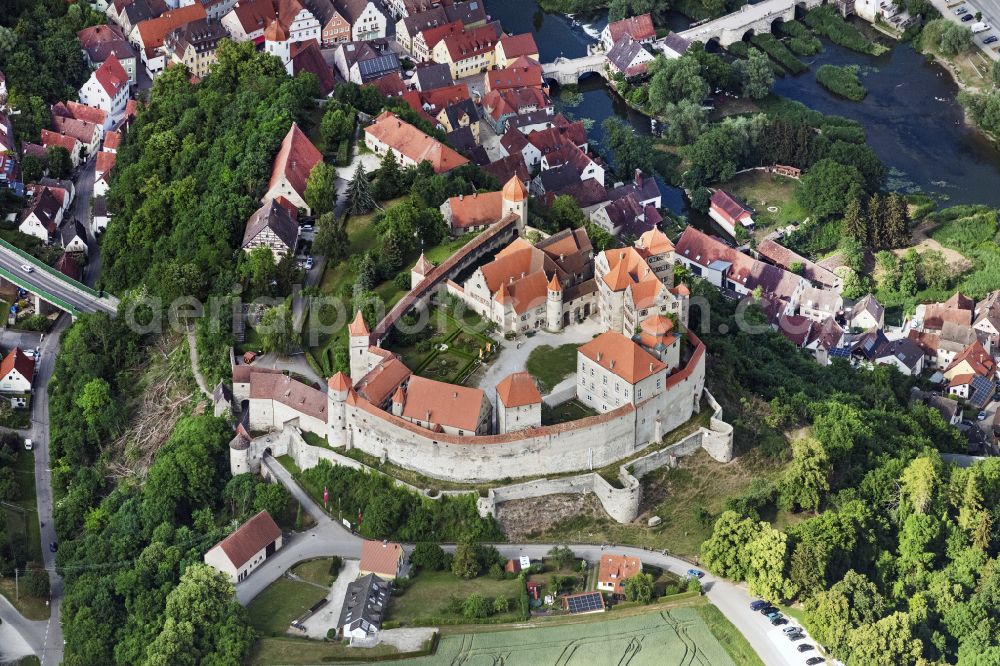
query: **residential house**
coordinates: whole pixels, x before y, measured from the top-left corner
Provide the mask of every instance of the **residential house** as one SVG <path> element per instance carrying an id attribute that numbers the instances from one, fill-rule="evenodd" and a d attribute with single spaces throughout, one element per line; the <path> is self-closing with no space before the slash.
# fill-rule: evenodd
<path id="1" fill-rule="evenodd" d="M 442 25 L 423 29 L 415 34 L 412 39 L 411 53 L 418 63 L 431 61 L 434 48 L 445 36 L 456 33 L 464 29 L 464 25 L 459 21 L 453 21 Z M 451 72 L 451 67 L 449 63 L 449 72 Z"/>
<path id="2" fill-rule="evenodd" d="M 238 583 L 244 580 L 257 568 L 282 547 L 282 534 L 281 530 L 267 511 L 261 511 L 204 554 L 204 562 L 228 576 L 233 583 Z"/>
<path id="3" fill-rule="evenodd" d="M 911 392 L 913 402 L 919 402 L 938 411 L 945 422 L 951 425 L 958 425 L 962 419 L 962 410 L 959 402 L 953 399 L 949 398 L 930 392 L 925 392 L 915 388 Z"/>
<path id="4" fill-rule="evenodd" d="M 285 67 L 291 76 L 297 76 L 302 73 L 307 72 L 312 74 L 316 77 L 321 94 L 328 97 L 335 89 L 335 77 L 332 70 L 325 60 L 317 42 L 312 40 L 306 42 L 297 42 L 291 46 L 291 58 Z"/>
<path id="5" fill-rule="evenodd" d="M 639 558 L 623 555 L 607 553 L 601 555 L 599 564 L 597 590 L 609 592 L 613 595 L 619 597 L 624 596 L 624 582 L 642 571 L 642 564 Z"/>
<path id="6" fill-rule="evenodd" d="M 394 72 L 398 73 L 402 67 L 397 55 L 387 49 L 387 44 L 384 50 L 379 50 L 379 44 L 365 41 L 354 41 L 339 44 L 336 49 L 334 57 L 335 66 L 338 72 L 344 79 L 360 85 L 365 84 Z"/>
<path id="7" fill-rule="evenodd" d="M 270 199 L 283 197 L 295 207 L 306 211 L 307 216 L 312 212 L 304 197 L 307 182 L 313 168 L 322 161 L 322 155 L 296 124 L 293 122 L 281 145 L 273 163 L 272 172 L 267 191 L 260 200 L 265 203 Z"/>
<path id="8" fill-rule="evenodd" d="M 605 51 L 610 51 L 619 40 L 626 36 L 639 43 L 652 43 L 656 37 L 655 28 L 650 14 L 646 13 L 638 16 L 630 17 L 609 23 L 601 32 L 600 41 Z"/>
<path id="9" fill-rule="evenodd" d="M 631 193 L 635 194 L 639 202 L 643 207 L 652 206 L 658 209 L 663 208 L 661 193 L 655 179 L 644 175 L 640 169 L 636 169 L 631 180 L 623 184 L 618 185 L 607 193 L 610 199 L 618 199 Z"/>
<path id="10" fill-rule="evenodd" d="M 521 155 L 510 155 L 483 166 L 483 170 L 492 175 L 500 182 L 506 182 L 515 177 L 522 183 L 527 182 L 530 178 L 528 169 Z"/>
<path id="11" fill-rule="evenodd" d="M 619 73 L 630 79 L 646 75 L 649 63 L 655 58 L 643 44 L 625 34 L 606 54 L 608 66 L 612 72 Z"/>
<path id="12" fill-rule="evenodd" d="M 848 325 L 853 329 L 870 330 L 874 328 L 879 329 L 884 328 L 884 315 L 885 309 L 876 299 L 873 295 L 868 294 L 856 303 L 847 313 L 846 317 Z"/>
<path id="13" fill-rule="evenodd" d="M 335 6 L 338 12 L 345 20 L 351 24 L 351 38 L 355 41 L 363 41 L 386 38 L 387 32 L 388 18 L 380 3 L 373 0 L 335 0 Z"/>
<path id="14" fill-rule="evenodd" d="M 101 197 L 106 195 L 108 191 L 112 170 L 116 161 L 116 153 L 101 151 L 97 153 L 95 161 L 95 179 L 93 192 L 95 196 Z"/>
<path id="15" fill-rule="evenodd" d="M 533 377 L 527 372 L 522 371 L 511 374 L 496 384 L 497 433 L 501 434 L 533 428 L 541 427 L 542 397 Z"/>
<path id="16" fill-rule="evenodd" d="M 515 89 L 492 90 L 483 97 L 482 104 L 484 118 L 498 135 L 503 135 L 507 130 L 508 121 L 514 116 L 542 111 L 549 115 L 553 115 L 554 108 L 550 99 L 543 91 L 537 88 L 526 87 Z"/>
<path id="17" fill-rule="evenodd" d="M 60 241 L 65 253 L 73 254 L 78 253 L 88 254 L 87 235 L 83 225 L 80 221 L 74 219 L 72 220 L 65 220 L 59 229 Z"/>
<path id="18" fill-rule="evenodd" d="M 412 52 L 414 37 L 424 30 L 434 28 L 454 22 L 455 18 L 449 21 L 444 6 L 437 6 L 422 12 L 403 17 L 396 23 L 396 41 L 406 52 Z"/>
<path id="19" fill-rule="evenodd" d="M 165 0 L 115 0 L 106 11 L 107 16 L 121 27 L 123 35 L 130 36 L 135 27 L 142 22 L 156 18 L 167 12 L 169 8 Z"/>
<path id="20" fill-rule="evenodd" d="M 823 267 L 782 245 L 772 238 L 768 237 L 760 241 L 755 248 L 758 257 L 781 268 L 801 275 L 806 278 L 815 286 L 819 288 L 841 291 L 842 287 L 842 279 L 832 271 Z"/>
<path id="21" fill-rule="evenodd" d="M 812 286 L 807 286 L 802 291 L 798 300 L 798 306 L 799 314 L 819 323 L 837 316 L 843 308 L 843 300 L 839 294 L 834 291 L 816 288 Z"/>
<path id="22" fill-rule="evenodd" d="M 943 303 L 920 304 L 916 308 L 914 319 L 915 326 L 920 330 L 927 331 L 940 331 L 945 321 L 964 326 L 968 326 L 972 324 L 975 305 L 973 301 L 957 291 L 953 296 Z"/>
<path id="23" fill-rule="evenodd" d="M 487 93 L 493 90 L 502 90 L 526 88 L 536 88 L 544 92 L 548 89 L 542 76 L 542 69 L 538 61 L 523 55 L 511 63 L 507 67 L 490 70 L 485 77 L 485 89 Z"/>
<path id="24" fill-rule="evenodd" d="M 436 117 L 437 124 L 447 132 L 452 132 L 461 128 L 469 128 L 477 145 L 480 139 L 479 112 L 475 104 L 469 98 L 448 105 L 441 110 Z"/>
<path id="25" fill-rule="evenodd" d="M 484 73 L 495 64 L 495 48 L 501 31 L 497 22 L 473 28 L 464 28 L 447 34 L 432 48 L 431 57 L 435 62 L 448 64 L 451 70 L 452 79 L 457 79 L 479 73 Z"/>
<path id="26" fill-rule="evenodd" d="M 976 305 L 974 313 L 974 317 L 973 328 L 988 337 L 994 348 L 1000 340 L 1000 291 L 992 293 L 985 299 Z"/>
<path id="27" fill-rule="evenodd" d="M 405 557 L 405 552 L 400 544 L 386 541 L 366 540 L 362 541 L 361 556 L 359 566 L 359 572 L 361 576 L 373 574 L 384 580 L 392 580 L 401 575 Z"/>
<path id="28" fill-rule="evenodd" d="M 365 128 L 365 145 L 378 155 L 384 155 L 386 151 L 391 150 L 397 159 L 404 167 L 416 165 L 425 160 L 429 161 L 435 173 L 445 173 L 456 167 L 466 164 L 469 160 L 450 148 L 388 111 L 385 111 L 375 119 L 373 123 Z"/>
<path id="29" fill-rule="evenodd" d="M 679 58 L 687 52 L 691 45 L 691 42 L 679 34 L 674 32 L 669 32 L 659 43 L 660 49 L 668 59 L 674 59 Z"/>
<path id="30" fill-rule="evenodd" d="M 248 253 L 259 247 L 266 247 L 270 249 L 276 263 L 287 254 L 295 252 L 299 231 L 297 209 L 280 195 L 277 199 L 269 199 L 249 218 L 240 248 Z"/>
<path id="31" fill-rule="evenodd" d="M 668 366 L 626 336 L 614 330 L 608 330 L 578 348 L 577 377 L 578 397 L 584 404 L 604 414 L 626 404 L 636 405 L 662 392 L 664 388 L 668 371 Z M 611 577 L 600 580 L 607 583 Z"/>
<path id="32" fill-rule="evenodd" d="M 440 210 L 453 235 L 457 237 L 471 231 L 481 231 L 501 219 L 503 207 L 503 196 L 501 190 L 496 192 L 476 193 L 451 197 L 440 206 Z"/>
<path id="33" fill-rule="evenodd" d="M 736 228 L 739 227 L 746 231 L 752 231 L 754 227 L 752 212 L 733 196 L 719 188 L 713 192 L 710 199 L 709 216 L 732 236 L 736 237 Z"/>
<path id="34" fill-rule="evenodd" d="M 962 398 L 970 398 L 969 388 L 974 377 L 980 377 L 992 381 L 996 376 L 996 362 L 982 344 L 977 340 L 966 347 L 944 370 L 944 377 L 949 383 L 949 393 Z"/>
<path id="35" fill-rule="evenodd" d="M 813 353 L 816 360 L 822 365 L 830 365 L 835 354 L 833 351 L 844 348 L 845 332 L 832 316 L 818 324 L 807 319 L 811 325 L 803 347 Z"/>
<path id="36" fill-rule="evenodd" d="M 186 65 L 190 73 L 203 79 L 209 72 L 210 67 L 217 61 L 217 48 L 222 39 L 228 38 L 228 33 L 221 23 L 202 18 L 192 21 L 171 31 L 165 38 L 163 47 L 165 56 L 172 63 Z"/>
<path id="37" fill-rule="evenodd" d="M 383 97 L 389 98 L 402 96 L 407 90 L 407 86 L 402 80 L 398 72 L 391 72 L 373 80 L 368 84 L 376 88 Z"/>
<path id="38" fill-rule="evenodd" d="M 452 86 L 454 82 L 451 76 L 451 70 L 450 66 L 444 63 L 423 63 L 417 67 L 413 79 L 415 87 L 419 91 L 425 92 L 440 88 Z"/>
<path id="39" fill-rule="evenodd" d="M 63 218 L 63 209 L 61 203 L 48 188 L 43 188 L 31 201 L 23 212 L 18 228 L 20 232 L 38 238 L 47 243 L 56 232 Z"/>
<path id="40" fill-rule="evenodd" d="M 78 95 L 81 103 L 98 108 L 106 112 L 110 118 L 116 119 L 124 115 L 125 107 L 129 94 L 129 76 L 116 58 L 112 53 L 93 73 L 80 89 Z"/>
<path id="41" fill-rule="evenodd" d="M 662 218 L 653 206 L 645 207 L 641 206 L 634 194 L 630 193 L 628 195 L 607 203 L 590 214 L 590 221 L 614 236 L 622 235 L 626 236 L 637 237 L 656 228 L 656 225 Z"/>
<path id="42" fill-rule="evenodd" d="M 112 131 L 105 134 L 102 149 L 105 152 L 116 154 L 121 142 L 122 135 L 121 131 Z"/>
<path id="43" fill-rule="evenodd" d="M 82 268 L 78 260 L 79 255 L 72 255 L 64 252 L 57 261 L 54 266 L 55 269 L 67 277 L 78 282 L 82 280 Z"/>
<path id="44" fill-rule="evenodd" d="M 206 18 L 207 14 L 204 6 L 199 2 L 170 10 L 155 18 L 144 20 L 125 32 L 131 44 L 138 50 L 140 58 L 150 76 L 154 77 L 163 71 L 167 63 L 167 59 L 162 48 L 167 35 L 174 30 L 190 22 Z"/>
<path id="45" fill-rule="evenodd" d="M 917 376 L 923 371 L 925 354 L 919 345 L 908 338 L 899 338 L 881 346 L 874 360 L 875 365 L 893 365 L 903 374 L 907 376 Z"/>
<path id="46" fill-rule="evenodd" d="M 563 142 L 559 146 L 547 151 L 543 151 L 540 165 L 543 172 L 552 169 L 556 169 L 569 164 L 578 175 L 580 180 L 593 179 L 603 186 L 605 173 L 603 166 L 571 142 Z M 528 140 L 532 141 L 533 135 L 542 134 L 542 132 L 535 132 L 528 136 Z"/>
<path id="47" fill-rule="evenodd" d="M 51 107 L 50 112 L 51 116 L 60 116 L 80 120 L 94 124 L 102 128 L 102 133 L 107 134 L 113 122 L 108 113 L 101 109 L 74 101 L 67 101 L 65 102 L 58 102 Z"/>
<path id="48" fill-rule="evenodd" d="M 494 62 L 498 68 L 506 68 L 522 57 L 531 59 L 540 62 L 538 48 L 531 33 L 524 33 L 516 35 L 505 35 L 500 38 L 495 48 Z"/>
<path id="49" fill-rule="evenodd" d="M 107 201 L 105 197 L 95 197 L 93 203 L 93 211 L 92 228 L 95 234 L 103 231 L 107 226 L 110 220 L 110 216 L 107 207 Z"/>
<path id="50" fill-rule="evenodd" d="M 390 597 L 391 587 L 389 583 L 374 574 L 368 574 L 348 584 L 337 626 L 338 632 L 344 640 L 350 641 L 357 640 L 367 642 L 375 637 L 381 628 Z"/>
<path id="51" fill-rule="evenodd" d="M 103 128 L 99 125 L 85 121 L 52 114 L 51 123 L 53 131 L 66 137 L 70 137 L 79 141 L 79 148 L 83 150 L 84 155 L 91 155 L 97 150 L 103 135 Z"/>
<path id="52" fill-rule="evenodd" d="M 77 36 L 89 67 L 93 69 L 99 67 L 109 56 L 114 55 L 125 70 L 129 77 L 130 84 L 135 85 L 137 81 L 137 69 L 138 57 L 135 50 L 125 37 L 125 34 L 119 26 L 102 24 L 83 29 L 77 32 Z"/>
<path id="53" fill-rule="evenodd" d="M 41 139 L 42 145 L 46 150 L 56 146 L 64 148 L 68 152 L 73 168 L 77 167 L 80 163 L 81 151 L 83 147 L 78 139 L 72 136 L 65 135 L 48 129 L 41 129 Z"/>
<path id="54" fill-rule="evenodd" d="M 6 357 L 0 362 L 0 393 L 27 393 L 31 391 L 35 370 L 35 360 L 29 357 L 18 347 L 14 347 Z"/>
<path id="55" fill-rule="evenodd" d="M 391 410 L 393 414 L 413 424 L 432 431 L 461 436 L 484 435 L 489 434 L 492 422 L 492 407 L 484 392 L 480 389 L 445 383 L 413 375 L 396 389 L 392 397 Z"/>

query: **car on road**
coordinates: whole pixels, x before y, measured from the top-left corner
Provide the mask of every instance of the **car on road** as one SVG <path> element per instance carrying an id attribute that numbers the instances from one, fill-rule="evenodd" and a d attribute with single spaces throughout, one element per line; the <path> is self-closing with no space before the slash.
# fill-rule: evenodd
<path id="1" fill-rule="evenodd" d="M 982 421 L 986 419 L 987 417 L 987 412 L 985 411 L 980 411 L 977 415 L 977 419 L 978 421 Z"/>
<path id="2" fill-rule="evenodd" d="M 49 546 L 50 552 L 54 553 L 57 551 L 58 545 L 56 541 L 52 541 Z"/>
<path id="3" fill-rule="evenodd" d="M 24 446 L 25 450 L 31 451 L 33 448 L 33 443 L 32 439 L 28 438 L 24 440 Z"/>
<path id="4" fill-rule="evenodd" d="M 313 257 L 309 256 L 307 258 L 304 266 L 307 271 L 312 269 L 314 265 L 314 261 Z"/>
<path id="5" fill-rule="evenodd" d="M 814 666 L 818 664 L 825 663 L 825 659 L 821 657 L 815 656 L 817 657 L 811 657 L 804 663 L 808 666 Z"/>
<path id="6" fill-rule="evenodd" d="M 803 653 L 814 649 L 813 645 L 807 644 L 802 644 L 797 647 L 797 651 L 801 653 Z"/>
<path id="7" fill-rule="evenodd" d="M 699 579 L 705 576 L 705 573 L 699 570 L 695 569 L 689 569 L 686 574 L 690 577 Z"/>
<path id="8" fill-rule="evenodd" d="M 28 264 L 22 264 L 21 267 L 22 270 L 27 273 L 32 273 L 34 269 L 33 268 L 33 267 Z"/>
<path id="9" fill-rule="evenodd" d="M 769 603 L 765 601 L 761 600 L 756 600 L 751 602 L 750 607 L 752 611 L 758 611 L 765 607 L 769 605 Z"/>
<path id="10" fill-rule="evenodd" d="M 983 43 L 986 44 L 992 44 L 998 41 L 999 38 L 995 35 L 992 35 L 986 38 L 985 38 Z"/>
<path id="11" fill-rule="evenodd" d="M 779 615 L 775 617 L 770 620 L 770 624 L 773 626 L 780 626 L 788 623 L 787 619 Z"/>

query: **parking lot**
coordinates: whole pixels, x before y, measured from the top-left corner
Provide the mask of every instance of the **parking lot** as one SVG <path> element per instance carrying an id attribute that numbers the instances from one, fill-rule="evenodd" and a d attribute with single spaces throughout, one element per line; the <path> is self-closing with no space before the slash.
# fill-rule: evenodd
<path id="1" fill-rule="evenodd" d="M 818 644 L 794 618 L 781 613 L 786 623 L 773 626 L 767 616 L 760 614 L 760 620 L 761 630 L 773 644 L 787 666 L 807 666 L 811 660 L 818 659 L 810 663 L 817 665 L 824 664 L 842 666 L 840 662 L 823 654 Z"/>
<path id="2" fill-rule="evenodd" d="M 930 0 L 936 9 L 947 19 L 971 29 L 975 25 L 980 22 L 976 18 L 977 13 L 981 14 L 981 22 L 987 24 L 988 28 L 973 35 L 974 42 L 983 52 L 987 56 L 994 61 L 1000 59 L 1000 4 L 1000 0 Z"/>

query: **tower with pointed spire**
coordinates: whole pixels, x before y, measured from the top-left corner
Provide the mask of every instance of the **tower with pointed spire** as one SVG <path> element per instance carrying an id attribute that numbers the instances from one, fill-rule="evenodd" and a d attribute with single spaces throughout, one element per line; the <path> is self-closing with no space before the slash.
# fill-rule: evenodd
<path id="1" fill-rule="evenodd" d="M 350 438 L 351 432 L 347 422 L 346 409 L 346 402 L 352 387 L 350 378 L 342 372 L 338 372 L 328 380 L 328 390 L 327 394 L 328 406 L 328 429 L 327 438 L 329 445 L 334 447 L 343 446 L 350 448 Z"/>
<path id="2" fill-rule="evenodd" d="M 422 252 L 417 262 L 411 270 L 411 289 L 415 288 L 433 269 L 435 267 L 426 258 L 423 252 Z"/>
<path id="3" fill-rule="evenodd" d="M 502 208 L 501 213 L 503 218 L 512 213 L 518 215 L 520 220 L 519 224 L 519 228 L 522 233 L 527 224 L 528 214 L 528 190 L 515 174 L 504 186 L 502 190 Z"/>
<path id="4" fill-rule="evenodd" d="M 559 332 L 562 328 L 563 300 L 563 292 L 562 287 L 555 272 L 552 277 L 548 284 L 547 290 L 546 313 L 546 328 L 552 332 Z"/>
<path id="5" fill-rule="evenodd" d="M 349 337 L 350 369 L 351 377 L 359 380 L 369 372 L 369 360 L 370 332 L 359 309 L 355 318 L 348 327 Z"/>
<path id="6" fill-rule="evenodd" d="M 265 47 L 265 51 L 270 54 L 279 58 L 283 67 L 291 60 L 289 35 L 287 31 L 276 17 L 268 26 L 264 33 Z"/>

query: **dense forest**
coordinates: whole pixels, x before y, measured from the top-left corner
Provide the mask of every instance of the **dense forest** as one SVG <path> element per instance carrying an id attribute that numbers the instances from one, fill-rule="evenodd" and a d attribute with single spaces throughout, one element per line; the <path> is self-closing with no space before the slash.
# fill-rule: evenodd
<path id="1" fill-rule="evenodd" d="M 820 366 L 775 333 L 722 335 L 708 333 L 704 337 L 712 355 L 713 385 L 724 386 L 729 400 L 753 394 L 762 400 L 742 402 L 735 424 L 738 441 L 790 461 L 777 480 L 756 479 L 741 496 L 731 498 L 702 549 L 702 563 L 719 575 L 747 582 L 751 592 L 774 602 L 802 601 L 812 634 L 850 666 L 900 666 L 937 663 L 996 664 L 1000 658 L 1000 574 L 998 518 L 1000 502 L 1000 461 L 992 460 L 963 470 L 941 462 L 941 452 L 964 451 L 964 440 L 934 410 L 908 401 L 912 380 L 883 365 L 869 371 L 838 360 L 828 367 Z M 730 305 L 704 284 L 696 289 L 712 302 L 713 330 L 722 322 L 737 330 Z M 799 517 L 782 530 L 771 524 L 778 510 Z M 789 444 L 784 434 L 793 431 L 798 433 Z M 750 312 L 751 321 L 761 321 L 759 312 Z"/>

